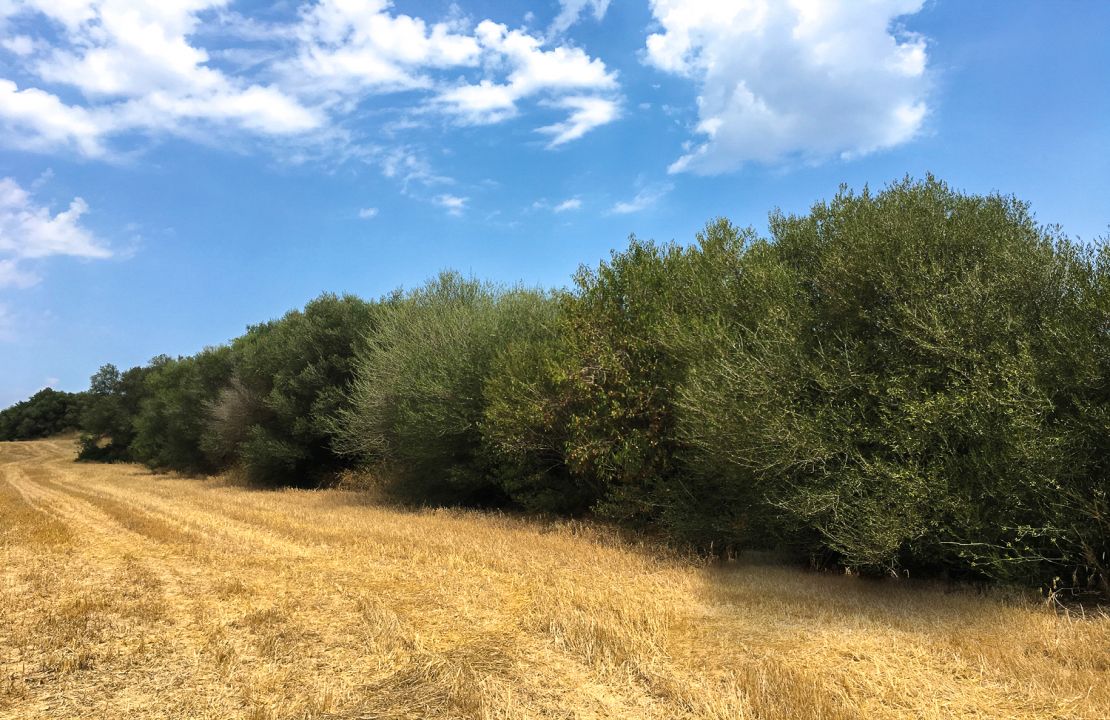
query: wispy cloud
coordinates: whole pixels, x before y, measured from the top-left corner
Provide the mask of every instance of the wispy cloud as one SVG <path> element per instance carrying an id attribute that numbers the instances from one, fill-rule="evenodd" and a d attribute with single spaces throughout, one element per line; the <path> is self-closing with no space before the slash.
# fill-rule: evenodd
<path id="1" fill-rule="evenodd" d="M 379 214 L 378 208 L 374 207 L 366 207 L 368 208 L 363 208 L 358 211 L 358 218 L 366 220 L 371 219 L 375 217 Z"/>
<path id="2" fill-rule="evenodd" d="M 642 211 L 656 204 L 673 189 L 673 184 L 668 183 L 648 186 L 642 189 L 630 200 L 615 203 L 609 211 L 612 214 L 629 214 Z"/>
<path id="3" fill-rule="evenodd" d="M 564 121 L 536 129 L 538 132 L 554 136 L 547 147 L 553 148 L 578 139 L 594 128 L 613 122 L 620 117 L 620 107 L 617 101 L 610 98 L 579 96 L 565 98 L 552 104 L 571 111 L 570 116 Z"/>
<path id="4" fill-rule="evenodd" d="M 582 207 L 582 202 L 579 198 L 575 197 L 566 200 L 560 203 L 553 208 L 553 212 L 559 213 L 577 210 Z"/>
<path id="5" fill-rule="evenodd" d="M 577 22 L 585 10 L 590 9 L 595 20 L 600 21 L 604 18 L 611 0 L 559 0 L 560 11 L 549 28 L 549 35 L 556 36 L 566 31 Z"/>
<path id="6" fill-rule="evenodd" d="M 0 287 L 26 287 L 38 281 L 38 275 L 24 267 L 24 263 L 54 256 L 67 256 L 92 259 L 110 258 L 113 252 L 81 224 L 81 218 L 88 212 L 88 205 L 81 197 L 73 198 L 67 209 L 54 213 L 47 206 L 36 203 L 32 196 L 12 178 L 2 178 L 0 182 Z"/>
<path id="7" fill-rule="evenodd" d="M 465 197 L 461 197 L 449 194 L 440 194 L 434 200 L 434 202 L 447 210 L 448 214 L 459 217 L 466 208 L 469 198 Z"/>

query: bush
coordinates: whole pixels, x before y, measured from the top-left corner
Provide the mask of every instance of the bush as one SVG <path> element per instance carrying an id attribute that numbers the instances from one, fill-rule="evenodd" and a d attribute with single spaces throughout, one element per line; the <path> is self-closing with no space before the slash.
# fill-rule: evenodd
<path id="1" fill-rule="evenodd" d="M 1095 314 L 1083 308 L 1093 268 L 1083 254 L 1055 231 L 1037 226 L 1023 204 L 1005 197 L 963 196 L 931 178 L 919 183 L 904 181 L 878 194 L 841 192 L 830 204 L 818 203 L 806 217 L 771 216 L 772 244 L 755 250 L 768 268 L 735 286 L 741 305 L 761 295 L 775 300 L 753 325 L 750 313 L 720 313 L 718 323 L 728 331 L 709 336 L 716 351 L 701 362 L 682 392 L 683 433 L 730 482 L 759 485 L 763 497 L 800 535 L 815 534 L 820 545 L 852 567 L 891 571 L 902 565 L 955 568 L 1042 580 L 1081 559 L 1063 550 L 1066 529 L 1052 521 L 1062 488 L 1091 477 L 1069 441 L 1069 425 L 1075 421 L 1074 395 L 1094 379 Z"/>
<path id="2" fill-rule="evenodd" d="M 396 474 L 394 488 L 410 498 L 431 502 L 495 504 L 506 500 L 498 481 L 500 457 L 484 442 L 481 427 L 487 405 L 485 389 L 500 350 L 512 339 L 520 341 L 541 333 L 545 304 L 541 296 L 523 291 L 504 292 L 492 286 L 446 272 L 423 287 L 391 303 L 359 353 L 357 375 L 352 387 L 350 408 L 339 412 L 340 449 Z"/>

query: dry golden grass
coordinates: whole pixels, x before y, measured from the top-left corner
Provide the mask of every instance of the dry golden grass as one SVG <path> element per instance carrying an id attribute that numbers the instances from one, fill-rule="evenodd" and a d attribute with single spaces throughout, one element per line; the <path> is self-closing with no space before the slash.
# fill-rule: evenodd
<path id="1" fill-rule="evenodd" d="M 135 466 L 74 465 L 72 440 L 0 445 L 0 718 L 647 718 L 1110 718 L 1110 618 L 1060 614 L 1030 603 L 908 584 L 876 583 L 748 563 L 708 566 L 634 544 L 589 524 L 539 522 L 457 511 L 404 512 L 368 503 L 365 495 L 341 491 L 252 492 L 223 482 L 155 476 Z"/>

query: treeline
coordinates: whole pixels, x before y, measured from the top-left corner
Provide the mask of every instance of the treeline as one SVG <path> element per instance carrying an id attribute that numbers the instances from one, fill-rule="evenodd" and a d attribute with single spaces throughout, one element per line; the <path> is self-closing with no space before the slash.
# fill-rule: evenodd
<path id="1" fill-rule="evenodd" d="M 10 407 L 0 411 L 0 441 L 30 440 L 48 437 L 79 428 L 85 399 L 85 393 L 71 393 L 54 390 L 48 387 L 40 391 L 27 400 L 21 401 Z"/>
<path id="2" fill-rule="evenodd" d="M 260 484 L 311 484 L 342 467 L 363 466 L 401 496 L 419 502 L 515 507 L 548 513 L 597 515 L 649 528 L 710 551 L 775 547 L 830 565 L 877 573 L 928 572 L 1107 590 L 1110 543 L 1110 248 L 1073 243 L 1056 228 L 1039 225 L 1024 204 L 1009 197 L 964 195 L 931 178 L 893 184 L 880 193 L 843 191 L 800 216 L 771 213 L 769 238 L 717 219 L 689 247 L 636 240 L 595 268 L 582 268 L 566 291 L 502 288 L 448 272 L 416 290 L 373 301 L 326 295 L 279 320 L 250 328 L 230 345 L 121 372 L 108 365 L 94 377 L 83 419 L 85 458 L 133 458 L 154 467 L 206 472 L 237 465 Z"/>

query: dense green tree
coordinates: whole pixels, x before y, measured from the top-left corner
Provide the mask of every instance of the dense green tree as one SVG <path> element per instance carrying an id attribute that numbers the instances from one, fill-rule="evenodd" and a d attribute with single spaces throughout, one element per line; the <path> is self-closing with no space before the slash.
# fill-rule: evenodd
<path id="1" fill-rule="evenodd" d="M 105 364 L 91 379 L 87 400 L 81 416 L 82 445 L 79 460 L 115 461 L 132 459 L 130 447 L 135 435 L 134 420 L 138 416 L 145 393 L 144 382 L 149 369 L 145 367 L 134 367 L 122 373 L 113 364 Z M 151 364 L 157 364 L 160 360 L 156 358 Z"/>
<path id="2" fill-rule="evenodd" d="M 602 495 L 602 489 L 594 478 L 572 472 L 566 461 L 574 399 L 571 379 L 578 365 L 569 345 L 565 308 L 569 299 L 565 293 L 546 296 L 535 293 L 518 293 L 501 300 L 506 303 L 526 303 L 527 331 L 509 337 L 493 359 L 483 392 L 485 404 L 480 432 L 487 451 L 496 461 L 499 485 L 512 501 L 529 510 L 546 512 L 580 514 L 590 510 Z"/>
<path id="3" fill-rule="evenodd" d="M 227 347 L 208 349 L 194 356 L 175 359 L 160 357 L 153 361 L 144 379 L 144 393 L 139 412 L 134 421 L 135 435 L 130 448 L 131 457 L 156 469 L 170 469 L 189 472 L 210 472 L 220 468 L 202 449 L 202 442 L 208 428 L 208 408 L 231 379 L 231 352 Z"/>
<path id="4" fill-rule="evenodd" d="M 0 412 L 0 440 L 28 440 L 47 437 L 78 428 L 84 400 L 83 394 L 57 391 L 50 388 L 44 388 L 27 400 L 19 402 Z"/>
<path id="5" fill-rule="evenodd" d="M 303 311 L 293 311 L 278 320 L 251 327 L 245 335 L 233 341 L 230 352 L 235 381 L 225 386 L 222 395 L 210 404 L 212 434 L 205 443 L 209 458 L 239 461 L 253 481 L 270 485 L 311 484 L 344 464 L 334 451 L 328 421 L 346 406 L 346 389 L 353 376 L 355 351 L 364 334 L 372 330 L 379 313 L 377 305 L 353 296 L 322 295 L 308 303 Z"/>
<path id="6" fill-rule="evenodd" d="M 1097 331 L 1084 307 L 1092 265 L 1063 236 L 1034 222 L 1025 205 L 1009 198 L 962 195 L 931 178 L 921 182 L 903 181 L 878 194 L 842 192 L 830 203 L 819 203 L 805 216 L 772 215 L 767 282 L 753 289 L 776 299 L 754 326 L 750 312 L 718 315 L 723 331 L 703 338 L 717 349 L 701 363 L 683 390 L 683 432 L 731 482 L 757 484 L 765 500 L 800 533 L 816 533 L 820 545 L 851 566 L 891 570 L 903 565 L 967 568 L 1008 576 L 1041 575 L 1076 565 L 1077 557 L 1065 551 L 1067 530 L 1053 522 L 1050 504 L 1067 504 L 1061 491 L 1091 477 L 1068 445 L 1077 386 L 1094 383 L 1089 363 Z M 1088 527 L 1095 517 L 1075 518 Z"/>

